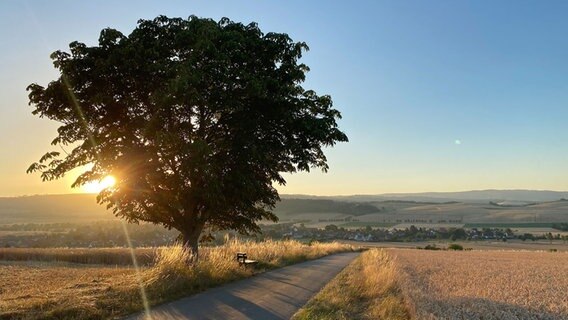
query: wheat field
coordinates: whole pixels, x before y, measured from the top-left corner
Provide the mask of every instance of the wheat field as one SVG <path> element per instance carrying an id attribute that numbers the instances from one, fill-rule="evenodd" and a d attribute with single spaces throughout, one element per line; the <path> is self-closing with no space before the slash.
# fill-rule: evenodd
<path id="1" fill-rule="evenodd" d="M 86 266 L 36 262 L 14 262 L 8 263 L 0 262 L 0 319 L 72 319 L 102 318 L 104 314 L 98 305 L 102 297 L 116 294 L 117 288 L 136 293 L 136 283 L 134 279 L 134 269 L 121 267 Z M 106 302 L 104 306 L 111 306 Z"/>
<path id="2" fill-rule="evenodd" d="M 407 249 L 390 249 L 389 252 L 396 260 L 401 288 L 415 319 L 498 319 L 502 320 L 515 319 L 555 320 L 568 319 L 568 253 L 562 252 L 508 251 L 470 251 L 464 252 L 442 251 L 430 251 Z"/>
<path id="3" fill-rule="evenodd" d="M 0 248 L 0 261 L 30 261 L 53 262 L 66 262 L 78 264 L 90 264 L 113 265 L 132 266 L 132 252 L 136 256 L 137 262 L 141 265 L 151 265 L 155 260 L 156 252 L 160 248 L 136 248 L 131 251 L 129 248 Z"/>

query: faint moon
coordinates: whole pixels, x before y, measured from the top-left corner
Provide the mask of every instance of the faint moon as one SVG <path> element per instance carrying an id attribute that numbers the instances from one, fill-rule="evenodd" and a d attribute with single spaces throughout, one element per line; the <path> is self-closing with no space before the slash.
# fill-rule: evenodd
<path id="1" fill-rule="evenodd" d="M 462 141 L 461 143 L 461 140 L 457 139 L 453 142 L 457 145 L 461 145 Z"/>

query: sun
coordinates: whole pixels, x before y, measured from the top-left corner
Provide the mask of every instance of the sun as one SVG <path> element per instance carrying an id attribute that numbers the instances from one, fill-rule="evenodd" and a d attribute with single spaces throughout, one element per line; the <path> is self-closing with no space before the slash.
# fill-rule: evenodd
<path id="1" fill-rule="evenodd" d="M 109 175 L 99 181 L 96 181 L 85 184 L 82 188 L 85 192 L 90 193 L 98 193 L 104 189 L 107 188 L 114 186 L 116 182 L 116 180 L 113 176 Z"/>

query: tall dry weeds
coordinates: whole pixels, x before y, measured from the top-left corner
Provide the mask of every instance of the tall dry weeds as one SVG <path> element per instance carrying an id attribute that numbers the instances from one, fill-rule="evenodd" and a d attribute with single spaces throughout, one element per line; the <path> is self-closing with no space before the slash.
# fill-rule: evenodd
<path id="1" fill-rule="evenodd" d="M 297 241 L 275 241 L 269 240 L 261 242 L 247 241 L 233 239 L 227 241 L 224 245 L 216 247 L 205 247 L 200 249 L 198 262 L 192 262 L 192 253 L 179 245 L 157 248 L 155 255 L 155 262 L 153 266 L 144 271 L 143 279 L 150 292 L 156 291 L 161 292 L 165 291 L 172 292 L 199 291 L 220 284 L 249 276 L 258 270 L 243 267 L 236 262 L 236 252 L 246 252 L 249 258 L 259 261 L 259 269 L 269 269 L 283 266 L 307 260 L 314 259 L 330 254 L 354 250 L 353 246 L 334 242 L 330 243 L 314 243 L 310 245 L 304 244 Z"/>
<path id="2" fill-rule="evenodd" d="M 369 250 L 363 257 L 362 270 L 359 274 L 359 281 L 364 282 L 364 289 L 362 293 L 364 297 L 371 301 L 367 309 L 366 315 L 368 319 L 409 319 L 409 314 L 399 286 L 399 282 L 398 271 L 395 262 L 392 257 L 382 250 Z"/>
<path id="3" fill-rule="evenodd" d="M 389 255 L 384 250 L 374 249 L 365 252 L 356 260 L 345 269 L 325 287 L 303 308 L 294 316 L 293 320 L 342 319 L 390 319 L 394 320 L 411 319 L 398 284 L 397 271 L 394 263 Z"/>

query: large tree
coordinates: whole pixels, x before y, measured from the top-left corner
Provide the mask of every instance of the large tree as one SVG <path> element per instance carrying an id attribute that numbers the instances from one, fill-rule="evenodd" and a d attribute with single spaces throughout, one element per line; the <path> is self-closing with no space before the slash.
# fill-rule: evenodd
<path id="1" fill-rule="evenodd" d="M 160 16 L 152 20 L 141 20 L 128 37 L 114 29 L 102 29 L 97 45 L 91 46 L 78 42 L 70 43 L 70 52 L 56 51 L 51 56 L 61 76 L 44 87 L 34 83 L 28 87 L 30 103 L 34 108 L 33 114 L 60 122 L 57 136 L 51 144 L 67 146 L 68 152 L 48 152 L 29 168 L 28 172 L 40 171 L 43 180 L 59 179 L 72 169 L 91 164 L 91 168 L 76 178 L 73 187 L 114 175 L 118 184 L 101 192 L 96 200 L 130 222 L 147 221 L 179 230 L 185 244 L 197 252 L 198 241 L 203 230 L 233 229 L 243 233 L 258 232 L 257 220 L 278 220 L 271 210 L 280 198 L 272 183 L 285 184 L 284 172 L 308 171 L 312 168 L 329 169 L 322 149 L 348 139 L 336 126 L 341 114 L 333 108 L 330 96 L 317 94 L 302 87 L 308 67 L 298 61 L 308 48 L 304 42 L 293 42 L 287 34 L 261 32 L 256 23 L 246 25 L 223 18 L 218 22 L 193 16 L 186 19 Z"/>

